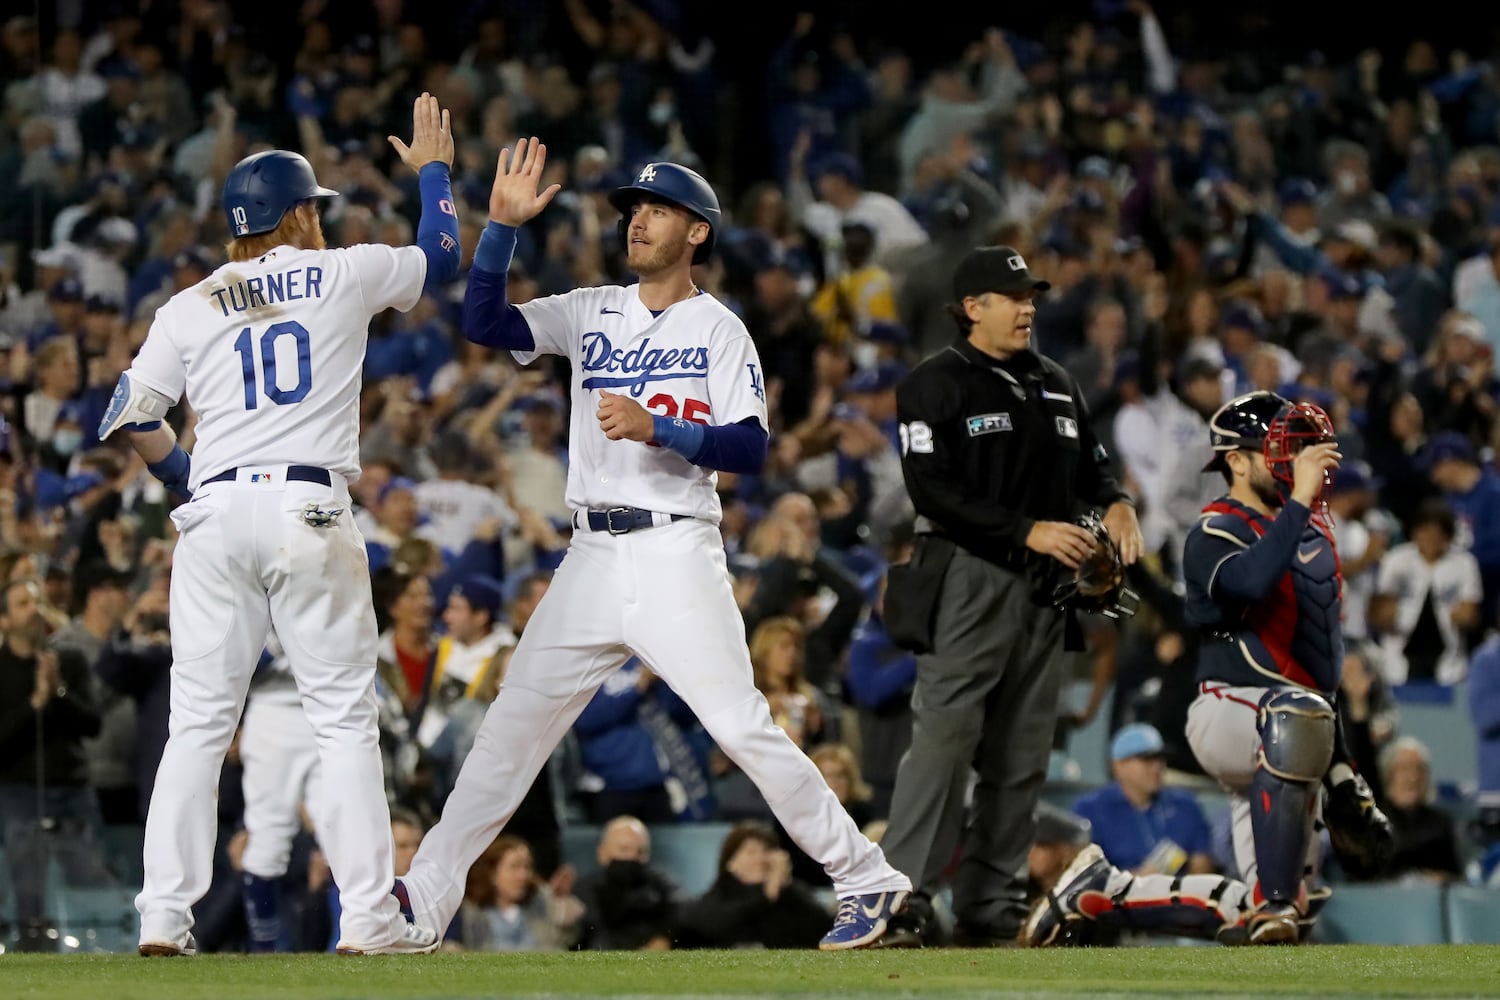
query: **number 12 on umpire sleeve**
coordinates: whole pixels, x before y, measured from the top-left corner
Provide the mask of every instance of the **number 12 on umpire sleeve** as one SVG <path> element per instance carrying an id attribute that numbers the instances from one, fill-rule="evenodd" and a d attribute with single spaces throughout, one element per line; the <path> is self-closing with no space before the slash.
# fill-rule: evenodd
<path id="1" fill-rule="evenodd" d="M 270 325 L 259 338 L 259 354 L 261 362 L 261 388 L 268 399 L 274 404 L 283 405 L 301 402 L 310 390 L 312 382 L 309 332 L 297 321 L 282 321 Z M 234 349 L 240 356 L 243 368 L 245 409 L 254 410 L 258 405 L 254 351 L 251 327 L 245 327 L 234 343 Z M 285 390 L 278 385 L 276 354 L 276 341 L 285 336 L 292 337 L 295 345 L 297 362 L 297 381 L 294 387 Z"/>

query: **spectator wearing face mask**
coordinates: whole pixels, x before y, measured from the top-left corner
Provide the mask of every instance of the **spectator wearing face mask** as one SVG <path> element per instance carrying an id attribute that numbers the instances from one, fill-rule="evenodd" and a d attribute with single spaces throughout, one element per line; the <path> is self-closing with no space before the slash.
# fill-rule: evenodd
<path id="1" fill-rule="evenodd" d="M 667 875 L 650 863 L 650 834 L 644 824 L 634 817 L 620 816 L 609 822 L 603 830 L 597 852 L 599 870 L 579 880 L 575 894 L 586 906 L 579 946 L 586 950 L 670 950 L 679 922 L 678 888 Z"/>
<path id="2" fill-rule="evenodd" d="M 56 463 L 71 456 L 81 442 L 82 432 L 74 420 L 74 427 L 78 432 L 76 441 L 66 436 L 61 440 L 53 440 L 64 407 L 79 390 L 81 372 L 76 343 L 70 338 L 58 338 L 43 344 L 30 359 L 34 389 L 25 396 L 22 407 L 22 426 L 28 445 L 40 449 Z M 66 468 L 65 460 L 58 471 Z"/>

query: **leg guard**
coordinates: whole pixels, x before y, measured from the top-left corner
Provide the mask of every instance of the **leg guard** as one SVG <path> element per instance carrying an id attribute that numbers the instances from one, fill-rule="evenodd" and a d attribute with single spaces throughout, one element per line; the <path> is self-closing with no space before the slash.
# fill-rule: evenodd
<path id="1" fill-rule="evenodd" d="M 1317 694 L 1299 689 L 1282 688 L 1268 692 L 1260 703 L 1258 723 L 1261 740 L 1257 768 L 1250 787 L 1251 815 L 1261 898 L 1268 901 L 1291 903 L 1297 902 L 1321 780 L 1328 768 L 1334 745 L 1334 715 L 1329 703 Z"/>

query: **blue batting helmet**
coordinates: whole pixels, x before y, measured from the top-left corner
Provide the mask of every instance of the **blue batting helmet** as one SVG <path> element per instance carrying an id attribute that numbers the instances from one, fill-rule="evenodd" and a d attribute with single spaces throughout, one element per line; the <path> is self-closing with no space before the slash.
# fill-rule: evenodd
<path id="1" fill-rule="evenodd" d="M 694 252 L 693 263 L 704 263 L 711 253 L 723 217 L 715 191 L 700 174 L 684 166 L 668 162 L 646 163 L 632 183 L 615 189 L 609 196 L 610 203 L 626 217 L 619 223 L 622 240 L 627 230 L 631 208 L 643 197 L 660 200 L 681 207 L 709 224 L 710 230 L 708 237 Z"/>
<path id="2" fill-rule="evenodd" d="M 334 197 L 339 193 L 318 184 L 311 164 L 300 154 L 284 150 L 271 150 L 254 154 L 241 160 L 228 174 L 223 191 L 223 203 L 231 235 L 237 238 L 270 232 L 276 229 L 286 212 L 304 200 Z"/>
<path id="3" fill-rule="evenodd" d="M 1245 448 L 1260 450 L 1276 418 L 1291 403 L 1283 397 L 1270 391 L 1256 391 L 1239 396 L 1223 405 L 1209 421 L 1211 445 L 1215 455 L 1203 468 L 1203 473 L 1227 468 L 1224 457 L 1227 453 Z"/>

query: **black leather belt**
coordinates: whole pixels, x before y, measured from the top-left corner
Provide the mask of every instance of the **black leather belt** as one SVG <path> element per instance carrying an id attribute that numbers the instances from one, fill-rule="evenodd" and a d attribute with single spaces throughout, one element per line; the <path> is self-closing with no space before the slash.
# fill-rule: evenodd
<path id="1" fill-rule="evenodd" d="M 588 529 L 594 532 L 607 532 L 613 536 L 655 526 L 655 513 L 649 510 L 631 507 L 617 507 L 604 510 L 591 510 L 580 514 L 586 513 Z M 672 514 L 670 518 L 672 522 L 688 519 L 688 515 Z"/>
<path id="2" fill-rule="evenodd" d="M 331 488 L 332 480 L 329 472 L 323 468 L 304 465 L 292 465 L 287 467 L 285 477 L 286 481 L 294 481 L 315 483 Z M 204 481 L 200 486 L 215 483 L 233 481 L 237 479 L 239 468 L 231 468 Z"/>

